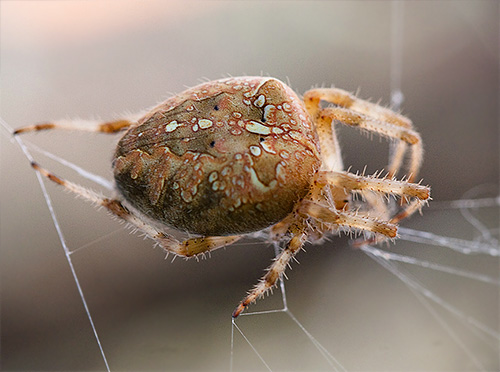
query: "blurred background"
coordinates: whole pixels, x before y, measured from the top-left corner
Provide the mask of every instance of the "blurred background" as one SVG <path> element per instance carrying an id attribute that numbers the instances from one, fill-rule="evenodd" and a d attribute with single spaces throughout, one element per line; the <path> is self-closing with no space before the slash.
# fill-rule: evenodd
<path id="1" fill-rule="evenodd" d="M 216 79 L 231 75 L 270 75 L 289 82 L 300 95 L 313 86 L 337 86 L 389 106 L 391 87 L 401 70 L 402 112 L 413 120 L 423 138 L 426 154 L 420 177 L 431 186 L 434 202 L 459 199 L 466 193 L 473 197 L 497 196 L 499 175 L 499 3 L 495 1 L 459 1 L 405 2 L 396 6 L 393 1 L 103 1 L 1 1 L 0 6 L 0 115 L 11 128 L 62 118 L 116 118 L 123 113 L 140 111 L 207 78 Z M 47 183 L 69 249 L 83 248 L 71 256 L 112 370 L 229 370 L 231 311 L 273 258 L 273 248 L 261 242 L 248 241 L 214 253 L 209 261 L 170 261 L 150 242 L 130 233 L 106 214 Z M 461 321 L 450 325 L 453 337 L 403 283 L 360 251 L 353 250 L 343 236 L 300 253 L 286 284 L 289 307 L 298 320 L 348 370 L 473 370 L 479 360 L 486 370 L 499 370 L 498 347 L 488 348 L 468 333 Z M 104 365 L 67 262 L 34 172 L 8 133 L 2 127 L 0 172 L 1 364 L 2 370 L 105 370 Z M 240 318 L 237 323 L 273 370 L 330 370 L 327 362 L 295 323 L 284 313 Z M 443 299 L 498 332 L 499 294 L 497 288 L 426 269 L 411 268 L 416 276 Z M 83 133 L 49 132 L 25 135 L 23 139 L 111 180 L 110 160 L 118 137 Z M 386 166 L 388 143 L 375 137 L 372 141 L 354 130 L 340 128 L 339 133 L 346 164 L 371 173 Z M 390 249 L 498 278 L 498 260 L 491 257 L 472 257 L 401 241 Z M 456 210 L 429 209 L 402 224 L 406 227 L 469 240 L 475 239 L 475 228 Z M 266 370 L 258 358 L 239 334 L 235 334 L 234 370 Z M 58 174 L 99 191 L 99 187 L 39 153 L 35 159 Z M 499 228 L 498 207 L 480 210 L 478 217 L 490 230 Z M 278 291 L 249 310 L 280 308 L 281 295 Z M 393 49 L 394 14 L 402 27 L 402 50 Z M 453 340 L 459 337 L 467 352 Z M 401 52 L 400 63 L 390 62 Z"/>

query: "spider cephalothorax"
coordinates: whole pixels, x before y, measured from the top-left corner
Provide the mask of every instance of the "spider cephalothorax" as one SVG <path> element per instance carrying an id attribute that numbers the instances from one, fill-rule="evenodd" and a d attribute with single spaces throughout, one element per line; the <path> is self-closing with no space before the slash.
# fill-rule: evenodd
<path id="1" fill-rule="evenodd" d="M 306 242 L 320 240 L 326 233 L 343 229 L 374 233 L 371 241 L 397 237 L 396 223 L 420 208 L 422 200 L 429 199 L 429 188 L 413 183 L 422 161 L 422 146 L 419 134 L 414 130 L 410 120 L 383 107 L 361 100 L 342 90 L 333 88 L 313 89 L 305 93 L 303 101 L 286 85 L 277 79 L 260 77 L 238 77 L 204 83 L 168 99 L 141 117 L 102 123 L 93 122 L 79 123 L 61 121 L 21 128 L 15 134 L 31 130 L 62 128 L 112 133 L 127 129 L 118 143 L 113 160 L 114 175 L 119 197 L 114 199 L 104 198 L 80 186 L 57 177 L 34 163 L 35 169 L 59 184 L 108 210 L 148 235 L 168 252 L 187 257 L 205 253 L 232 243 L 247 234 L 262 230 L 268 232 L 271 240 L 283 243 L 283 249 L 259 282 L 232 313 L 235 318 L 252 302 L 276 284 L 290 260 Z M 386 177 L 365 177 L 344 171 L 339 147 L 333 126 L 338 122 L 377 133 L 397 141 Z M 400 196 L 403 201 L 401 211 L 395 216 L 379 197 L 389 194 Z M 180 242 L 162 229 L 162 225 L 200 236 Z M 399 181 L 394 178 L 401 166 L 408 147 L 410 154 L 407 181 Z M 351 206 L 353 193 L 362 193 L 364 209 L 353 210 Z M 333 104 L 323 109 L 321 101 Z"/>

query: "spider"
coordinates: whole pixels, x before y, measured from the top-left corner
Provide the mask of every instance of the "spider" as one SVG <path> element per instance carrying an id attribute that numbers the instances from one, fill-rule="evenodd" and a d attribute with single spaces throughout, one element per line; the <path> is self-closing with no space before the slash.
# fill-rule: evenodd
<path id="1" fill-rule="evenodd" d="M 318 242 L 330 232 L 359 231 L 370 233 L 364 242 L 376 242 L 397 237 L 397 222 L 418 210 L 430 194 L 430 188 L 413 182 L 422 162 L 422 143 L 410 120 L 386 108 L 357 98 L 344 90 L 333 88 L 312 89 L 306 92 L 302 100 L 283 82 L 271 77 L 234 77 L 200 84 L 166 100 L 143 115 L 107 122 L 90 122 L 58 121 L 19 128 L 14 134 L 51 129 L 66 129 L 108 133 L 125 132 L 118 142 L 112 162 L 117 194 L 114 198 L 103 197 L 86 188 L 58 177 L 34 162 L 32 166 L 44 176 L 68 190 L 102 207 L 150 237 L 167 252 L 187 258 L 203 254 L 236 242 L 244 236 L 264 230 L 271 240 L 283 248 L 262 277 L 231 314 L 235 319 L 249 305 L 275 286 L 289 262 L 306 242 Z M 396 145 L 385 177 L 357 175 L 344 170 L 339 144 L 333 127 L 340 123 L 393 139 Z M 401 197 L 400 211 L 395 215 L 381 197 L 391 195 Z M 395 176 L 401 167 L 408 147 L 410 151 L 407 180 L 396 180 Z M 181 242 L 165 231 L 166 226 L 195 235 Z"/>

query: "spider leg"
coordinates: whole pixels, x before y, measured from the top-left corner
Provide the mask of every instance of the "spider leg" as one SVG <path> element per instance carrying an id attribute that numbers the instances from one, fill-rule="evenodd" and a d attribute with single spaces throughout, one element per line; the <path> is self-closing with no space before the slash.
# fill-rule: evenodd
<path id="1" fill-rule="evenodd" d="M 379 178 L 372 176 L 361 176 L 346 172 L 320 172 L 319 177 L 326 182 L 345 189 L 349 191 L 356 190 L 369 190 L 381 193 L 392 194 L 398 195 L 402 197 L 417 198 L 423 200 L 429 199 L 430 191 L 429 187 L 418 184 L 386 178 Z"/>
<path id="2" fill-rule="evenodd" d="M 402 220 L 410 216 L 422 208 L 424 201 L 416 199 L 409 203 L 408 203 L 406 207 L 400 212 L 389 220 L 390 223 L 397 224 Z M 380 242 L 384 240 L 381 236 L 374 236 L 367 239 L 360 239 L 351 244 L 356 248 L 369 244 L 375 244 Z"/>
<path id="3" fill-rule="evenodd" d="M 59 129 L 78 131 L 98 132 L 110 134 L 118 132 L 134 124 L 137 121 L 124 118 L 112 121 L 102 122 L 91 120 L 59 120 L 51 122 L 32 125 L 20 128 L 14 131 L 13 134 L 16 135 L 27 132 L 33 131 L 37 131 Z"/>
<path id="4" fill-rule="evenodd" d="M 177 239 L 155 227 L 133 211 L 124 206 L 118 199 L 111 199 L 103 197 L 91 190 L 79 185 L 61 178 L 43 168 L 36 163 L 32 161 L 32 167 L 50 180 L 60 185 L 69 191 L 98 206 L 106 208 L 109 212 L 123 220 L 139 230 L 160 245 L 165 251 L 188 258 L 220 248 L 233 243 L 242 238 L 242 235 L 230 236 L 212 236 L 192 238 L 179 242 Z"/>
<path id="5" fill-rule="evenodd" d="M 304 94 L 305 106 L 312 117 L 316 119 L 318 128 L 330 124 L 334 121 L 338 121 L 344 124 L 354 126 L 389 137 L 398 141 L 392 154 L 388 168 L 390 177 L 396 175 L 401 166 L 407 147 L 411 145 L 411 157 L 409 167 L 409 181 L 414 180 L 421 165 L 423 154 L 422 142 L 418 133 L 413 130 L 412 122 L 407 118 L 383 107 L 357 98 L 344 90 L 332 88 L 312 89 Z M 322 109 L 320 105 L 321 99 L 339 106 Z"/>
<path id="6" fill-rule="evenodd" d="M 413 181 L 420 167 L 423 155 L 422 143 L 419 134 L 414 130 L 380 121 L 372 119 L 364 114 L 360 114 L 349 109 L 338 107 L 329 107 L 321 110 L 318 121 L 326 121 L 331 124 L 334 120 L 347 125 L 355 126 L 391 138 L 402 141 L 412 146 L 411 149 L 411 158 L 409 168 L 409 175 L 408 180 Z M 393 176 L 398 170 L 392 163 L 389 167 L 389 176 Z"/>
<path id="7" fill-rule="evenodd" d="M 389 223 L 396 224 L 403 219 L 409 217 L 421 208 L 423 201 L 428 200 L 430 196 L 430 188 L 422 185 L 393 179 L 362 176 L 356 175 L 346 172 L 320 172 L 319 176 L 320 180 L 349 191 L 372 191 L 377 193 L 392 194 L 401 196 L 402 200 L 406 202 L 408 198 L 416 198 L 411 202 L 406 204 L 405 208 L 395 216 L 389 219 Z M 375 210 L 378 210 L 381 216 L 386 219 L 389 217 L 387 207 L 383 204 L 373 195 L 365 193 L 364 195 Z M 377 241 L 382 239 L 377 238 Z"/>
<path id="8" fill-rule="evenodd" d="M 412 128 L 413 126 L 412 121 L 406 117 L 396 113 L 389 109 L 356 97 L 350 93 L 344 90 L 336 88 L 318 88 L 307 91 L 304 95 L 304 99 L 306 106 L 310 112 L 317 114 L 321 109 L 319 105 L 319 100 L 324 100 L 342 107 L 348 108 L 371 117 L 374 119 L 407 128 Z"/>
<path id="9" fill-rule="evenodd" d="M 363 201 L 364 199 L 369 206 L 370 204 L 370 210 L 369 215 L 382 220 L 389 221 L 391 217 L 391 209 L 384 199 L 385 195 L 378 193 L 374 191 L 367 190 L 363 190 L 358 192 L 360 193 Z"/>
<path id="10" fill-rule="evenodd" d="M 309 216 L 324 223 L 335 225 L 347 228 L 353 228 L 365 231 L 369 231 L 373 233 L 382 235 L 389 238 L 395 238 L 397 234 L 397 226 L 389 222 L 379 220 L 372 217 L 358 215 L 357 213 L 341 211 L 321 205 L 311 201 L 304 201 L 299 212 L 305 216 Z"/>
<path id="11" fill-rule="evenodd" d="M 288 228 L 287 233 L 293 236 L 286 246 L 269 267 L 265 275 L 261 278 L 257 284 L 240 303 L 234 311 L 232 316 L 235 318 L 241 314 L 249 304 L 255 301 L 275 285 L 277 281 L 284 273 L 289 262 L 302 247 L 306 240 L 307 236 L 306 232 L 307 228 L 305 223 L 300 224 L 292 223 Z M 337 225 L 349 228 L 355 228 L 380 234 L 390 238 L 396 237 L 397 231 L 397 227 L 390 223 L 376 220 L 376 219 L 356 215 L 355 213 L 351 213 L 328 208 L 311 201 L 304 201 L 297 211 L 303 218 L 311 217 L 324 223 L 332 225 Z"/>
<path id="12" fill-rule="evenodd" d="M 320 144 L 322 161 L 322 169 L 330 171 L 340 170 L 344 169 L 339 142 L 331 122 L 324 120 L 314 120 L 316 130 Z M 313 118 L 315 118 L 316 108 L 317 106 L 319 109 L 319 99 L 318 101 L 318 105 L 311 109 L 306 104 L 306 108 Z"/>
<path id="13" fill-rule="evenodd" d="M 266 274 L 261 278 L 257 284 L 240 303 L 233 312 L 232 317 L 235 318 L 241 314 L 250 303 L 255 302 L 258 298 L 262 296 L 271 288 L 276 285 L 279 278 L 283 276 L 286 268 L 289 262 L 302 247 L 306 240 L 307 236 L 305 231 L 306 229 L 305 225 L 300 225 L 294 224 L 289 227 L 288 231 L 292 236 L 292 237 L 285 247 L 268 268 Z"/>

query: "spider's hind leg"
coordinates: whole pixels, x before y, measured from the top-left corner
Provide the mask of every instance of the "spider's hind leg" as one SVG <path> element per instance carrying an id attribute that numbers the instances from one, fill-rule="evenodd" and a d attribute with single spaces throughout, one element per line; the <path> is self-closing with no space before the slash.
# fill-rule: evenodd
<path id="1" fill-rule="evenodd" d="M 131 119 L 123 118 L 115 120 L 103 122 L 92 120 L 60 120 L 27 126 L 19 128 L 13 132 L 14 135 L 18 135 L 23 133 L 30 132 L 50 130 L 60 129 L 67 130 L 78 131 L 97 132 L 111 134 L 121 131 L 133 125 L 136 121 Z"/>
<path id="2" fill-rule="evenodd" d="M 155 241 L 162 248 L 167 252 L 187 258 L 206 253 L 233 243 L 242 238 L 242 235 L 228 236 L 210 236 L 187 239 L 181 242 L 172 236 L 162 231 L 148 222 L 149 221 L 123 205 L 121 201 L 117 199 L 110 199 L 102 196 L 93 191 L 75 183 L 65 180 L 46 170 L 36 163 L 32 162 L 32 167 L 45 177 L 63 187 L 67 190 L 88 201 L 97 206 L 103 207 L 113 215 L 123 220 L 139 230 Z"/>

